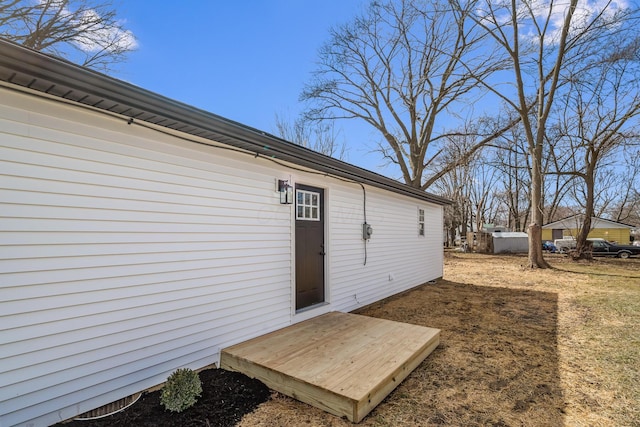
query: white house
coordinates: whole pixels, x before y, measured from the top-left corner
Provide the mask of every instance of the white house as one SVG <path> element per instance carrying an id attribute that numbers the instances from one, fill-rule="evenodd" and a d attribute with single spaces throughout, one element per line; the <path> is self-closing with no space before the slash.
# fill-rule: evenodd
<path id="1" fill-rule="evenodd" d="M 444 199 L 411 188 L 398 182 L 115 79 L 0 40 L 0 426 L 44 426 L 63 420 L 163 382 L 171 372 L 180 367 L 201 368 L 218 362 L 220 349 L 329 311 L 349 311 L 443 276 L 442 222 Z M 280 203 L 285 196 L 293 197 L 292 204 Z M 372 233 L 367 240 L 363 235 L 369 226 Z"/>

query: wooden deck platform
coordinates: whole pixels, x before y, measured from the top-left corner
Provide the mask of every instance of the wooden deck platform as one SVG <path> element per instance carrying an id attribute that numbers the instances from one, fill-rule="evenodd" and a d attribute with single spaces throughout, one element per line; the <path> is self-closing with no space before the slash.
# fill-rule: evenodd
<path id="1" fill-rule="evenodd" d="M 359 422 L 396 387 L 438 346 L 440 330 L 354 314 L 332 312 L 224 349 L 221 354 L 221 368 L 238 371 L 260 380 L 272 389 L 341 417 L 345 417 L 353 422 Z"/>

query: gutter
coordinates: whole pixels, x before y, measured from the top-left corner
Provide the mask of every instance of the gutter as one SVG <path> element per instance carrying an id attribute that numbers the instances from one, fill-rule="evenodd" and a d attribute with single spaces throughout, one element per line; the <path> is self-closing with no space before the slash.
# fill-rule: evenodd
<path id="1" fill-rule="evenodd" d="M 452 204 L 448 199 L 419 190 L 397 181 L 292 143 L 267 133 L 180 102 L 66 61 L 29 49 L 8 41 L 0 39 L 0 80 L 54 96 L 132 118 L 253 152 L 259 155 L 285 161 L 359 183 L 365 184 L 440 205 Z"/>

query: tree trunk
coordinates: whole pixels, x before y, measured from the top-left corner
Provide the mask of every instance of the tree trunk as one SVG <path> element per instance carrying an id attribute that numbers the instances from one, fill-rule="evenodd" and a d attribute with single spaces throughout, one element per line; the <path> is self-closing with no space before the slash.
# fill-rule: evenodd
<path id="1" fill-rule="evenodd" d="M 542 144 L 537 144 L 532 155 L 531 186 L 531 204 L 532 221 L 528 227 L 529 242 L 528 261 L 528 267 L 533 269 L 538 268 L 550 268 L 549 264 L 543 259 L 542 242 L 543 205 L 542 194 L 542 171 L 541 167 L 542 151 Z"/>
<path id="2" fill-rule="evenodd" d="M 590 164 L 584 176 L 586 189 L 586 196 L 584 216 L 583 221 L 576 240 L 576 248 L 571 257 L 575 260 L 592 260 L 592 246 L 587 239 L 588 235 L 591 230 L 591 219 L 594 213 L 594 203 L 595 170 Z"/>
<path id="3" fill-rule="evenodd" d="M 576 241 L 576 249 L 571 254 L 572 260 L 585 260 L 592 261 L 592 247 L 591 243 L 587 239 L 589 233 L 591 229 L 591 215 L 588 215 L 589 209 L 586 209 L 585 217 L 582 225 L 578 233 Z"/>
<path id="4" fill-rule="evenodd" d="M 457 226 L 453 225 L 449 228 L 448 237 L 448 243 L 447 241 L 448 247 L 452 247 L 455 246 L 456 227 Z"/>
<path id="5" fill-rule="evenodd" d="M 549 266 L 544 259 L 542 255 L 542 245 L 541 232 L 542 230 L 541 226 L 535 223 L 531 223 L 528 227 L 529 243 L 529 262 L 528 267 L 533 269 L 536 268 L 548 268 Z"/>

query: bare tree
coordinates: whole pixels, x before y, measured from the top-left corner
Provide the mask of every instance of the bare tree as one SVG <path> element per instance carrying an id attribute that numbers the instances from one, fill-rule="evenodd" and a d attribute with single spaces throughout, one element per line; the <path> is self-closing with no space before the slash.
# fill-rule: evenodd
<path id="1" fill-rule="evenodd" d="M 475 225 L 473 232 L 482 230 L 484 224 L 497 223 L 500 201 L 498 197 L 497 190 L 498 171 L 487 162 L 483 161 L 480 156 L 476 156 L 470 163 L 470 168 L 472 172 L 472 180 L 467 184 L 470 188 L 470 203 L 472 211 L 473 225 Z"/>
<path id="2" fill-rule="evenodd" d="M 472 217 L 469 192 L 471 187 L 467 185 L 470 178 L 470 169 L 465 165 L 454 168 L 438 180 L 434 182 L 433 186 L 439 194 L 447 198 L 452 201 L 451 205 L 445 206 L 444 215 L 444 227 L 447 232 L 447 245 L 450 246 L 455 242 L 456 235 L 465 236 L 468 230 L 468 226 L 472 223 Z"/>
<path id="3" fill-rule="evenodd" d="M 446 212 L 445 221 L 449 230 L 449 238 L 451 242 L 457 233 L 466 237 L 468 231 L 480 231 L 485 223 L 493 223 L 498 220 L 501 208 L 501 201 L 498 197 L 497 185 L 498 174 L 491 161 L 492 151 L 491 147 L 487 146 L 467 157 L 465 162 L 452 169 L 433 183 L 433 187 L 440 194 L 452 200 L 452 205 Z M 475 144 L 473 125 L 468 122 L 464 128 L 459 129 L 459 134 L 448 137 L 441 156 L 437 161 L 447 164 L 460 160 L 469 150 L 469 146 Z M 436 163 L 435 168 L 440 167 Z"/>
<path id="4" fill-rule="evenodd" d="M 526 143 L 521 124 L 513 128 L 496 141 L 496 154 L 492 164 L 499 174 L 499 181 L 502 187 L 502 199 L 508 210 L 507 226 L 513 231 L 524 231 L 530 210 L 530 193 L 531 171 Z"/>
<path id="5" fill-rule="evenodd" d="M 292 121 L 276 113 L 275 122 L 278 136 L 288 141 L 341 160 L 345 160 L 347 153 L 347 147 L 345 143 L 338 140 L 339 134 L 335 129 L 334 121 L 312 121 L 308 119 L 303 115 Z"/>
<path id="6" fill-rule="evenodd" d="M 617 200 L 615 204 L 609 211 L 609 216 L 616 221 L 640 226 L 640 149 L 634 151 L 633 149 L 627 151 L 624 155 L 626 161 L 626 165 L 622 173 L 622 177 L 621 181 L 623 184 Z"/>
<path id="7" fill-rule="evenodd" d="M 27 47 L 54 55 L 100 71 L 108 71 L 116 64 L 124 60 L 127 53 L 136 48 L 137 44 L 132 32 L 125 29 L 122 21 L 118 19 L 111 3 L 107 0 L 41 0 L 37 1 L 25 0 L 0 0 L 0 37 L 19 43 Z"/>
<path id="8" fill-rule="evenodd" d="M 474 144 L 459 158 L 446 163 L 440 162 L 437 171 L 433 166 L 442 154 L 446 139 L 454 133 L 445 131 L 447 120 L 468 119 L 473 113 L 473 104 L 480 94 L 477 78 L 483 79 L 498 69 L 503 61 L 483 43 L 486 38 L 468 18 L 473 8 L 472 3 L 463 8 L 452 0 L 390 0 L 383 3 L 374 1 L 365 14 L 348 24 L 332 30 L 330 40 L 319 52 L 319 67 L 300 97 L 311 104 L 309 116 L 315 119 L 361 119 L 379 132 L 381 139 L 377 149 L 385 159 L 398 167 L 405 182 L 416 188 L 425 189 L 448 172 L 462 164 L 496 134 L 509 127 L 510 123 L 503 123 L 476 137 Z"/>
<path id="9" fill-rule="evenodd" d="M 448 244 L 453 244 L 457 234 L 465 237 L 470 227 L 473 232 L 473 216 L 471 197 L 472 186 L 468 184 L 473 180 L 472 159 L 468 158 L 464 163 L 457 166 L 441 176 L 438 180 L 434 181 L 433 186 L 439 194 L 451 200 L 452 204 L 445 208 L 445 227 L 448 231 Z M 461 153 L 468 151 L 468 145 L 474 143 L 473 137 L 466 138 L 463 131 L 460 135 L 449 136 L 440 157 L 433 166 L 436 169 L 440 168 L 439 162 L 447 164 L 461 158 Z"/>
<path id="10" fill-rule="evenodd" d="M 569 1 L 540 0 L 502 1 L 484 0 L 475 4 L 473 20 L 485 30 L 508 57 L 512 78 L 502 85 L 478 75 L 477 80 L 509 106 L 521 119 L 527 142 L 531 168 L 531 222 L 528 227 L 529 239 L 529 258 L 528 263 L 531 268 L 545 268 L 549 266 L 542 256 L 541 236 L 544 213 L 543 182 L 543 167 L 545 136 L 549 119 L 556 96 L 566 77 L 563 73 L 568 67 L 583 63 L 600 48 L 604 39 L 617 31 L 617 25 L 625 20 L 627 11 L 616 8 L 617 3 L 610 1 L 604 3 Z"/>
<path id="11" fill-rule="evenodd" d="M 433 184 L 437 189 L 438 193 L 452 201 L 452 204 L 444 207 L 444 228 L 446 231 L 446 243 L 448 247 L 453 246 L 457 234 L 464 235 L 462 224 L 466 224 L 466 213 L 468 209 L 467 199 L 464 194 L 465 186 L 459 185 L 460 173 L 452 172 Z M 455 171 L 460 172 L 459 168 Z"/>
<path id="12" fill-rule="evenodd" d="M 640 37 L 619 30 L 617 38 L 602 46 L 600 55 L 594 57 L 589 66 L 572 75 L 567 88 L 561 99 L 563 108 L 557 128 L 561 130 L 561 141 L 572 163 L 571 169 L 562 173 L 576 177 L 584 184 L 579 188 L 580 194 L 576 199 L 582 207 L 584 218 L 576 240 L 576 249 L 574 257 L 580 259 L 591 259 L 590 246 L 587 238 L 591 228 L 591 217 L 596 214 L 596 200 L 598 184 L 604 189 L 614 187 L 619 192 L 623 188 L 617 183 L 608 183 L 604 180 L 619 180 L 618 175 L 615 170 L 620 162 L 623 147 L 640 142 L 640 123 L 636 120 L 640 115 Z M 611 200 L 600 200 L 600 209 L 604 210 L 616 195 L 607 191 L 601 191 L 598 195 L 602 198 L 610 194 Z M 625 35 L 633 36 L 628 39 Z"/>
<path id="13" fill-rule="evenodd" d="M 562 155 L 564 151 L 561 144 L 562 136 L 562 132 L 556 125 L 552 124 L 546 131 L 546 139 L 545 152 L 543 158 L 543 196 L 545 207 L 545 221 L 550 222 L 555 221 L 576 214 L 576 209 L 571 209 L 568 214 L 566 204 L 575 188 L 576 177 L 570 174 L 557 173 L 563 171 L 572 170 L 573 164 L 573 160 L 571 156 Z"/>

